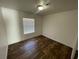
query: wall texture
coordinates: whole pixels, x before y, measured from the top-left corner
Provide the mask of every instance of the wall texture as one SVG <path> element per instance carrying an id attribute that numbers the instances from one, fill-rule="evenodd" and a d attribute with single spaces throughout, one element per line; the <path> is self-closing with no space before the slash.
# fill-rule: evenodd
<path id="1" fill-rule="evenodd" d="M 70 10 L 72 11 L 67 11 L 54 14 L 49 14 L 51 15 L 44 16 L 43 21 L 43 35 L 48 37 L 63 44 L 64 44 L 73 48 L 73 51 L 75 50 L 75 46 L 77 41 L 77 19 L 78 21 L 77 16 L 77 10 Z M 72 56 L 73 55 L 74 52 L 72 52 Z M 72 57 L 72 58 L 73 58 L 74 57 Z"/>

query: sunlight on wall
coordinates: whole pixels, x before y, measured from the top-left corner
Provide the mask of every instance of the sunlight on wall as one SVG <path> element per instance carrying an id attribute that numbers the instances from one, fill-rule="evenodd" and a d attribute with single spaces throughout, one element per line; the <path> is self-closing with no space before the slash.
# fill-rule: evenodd
<path id="1" fill-rule="evenodd" d="M 19 15 L 17 11 L 12 9 L 4 8 L 2 6 L 2 12 L 4 20 L 6 27 L 7 32 L 8 44 L 11 44 L 19 41 L 20 40 L 20 36 L 19 25 L 19 20 L 18 22 L 19 18 Z"/>

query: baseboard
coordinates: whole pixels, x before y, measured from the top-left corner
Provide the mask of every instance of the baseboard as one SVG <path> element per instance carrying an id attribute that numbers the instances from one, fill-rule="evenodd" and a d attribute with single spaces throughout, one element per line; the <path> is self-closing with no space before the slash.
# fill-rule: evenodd
<path id="1" fill-rule="evenodd" d="M 8 45 L 9 46 L 22 42 L 33 38 L 35 37 L 42 36 L 51 40 L 52 42 L 52 40 L 58 43 L 66 46 L 72 49 L 72 47 L 71 47 L 59 42 L 49 38 L 43 35 L 37 35 L 39 36 L 34 36 L 34 37 L 23 40 L 12 44 Z"/>
<path id="2" fill-rule="evenodd" d="M 64 44 L 59 42 L 47 37 L 44 35 L 42 35 L 42 36 L 54 41 L 58 43 L 66 46 L 72 49 L 73 49 L 73 48 Z"/>
<path id="3" fill-rule="evenodd" d="M 22 42 L 26 41 L 35 37 L 41 36 L 43 35 L 39 35 L 37 36 L 36 36 L 26 39 L 20 41 L 12 44 L 10 44 L 7 46 L 15 45 Z"/>

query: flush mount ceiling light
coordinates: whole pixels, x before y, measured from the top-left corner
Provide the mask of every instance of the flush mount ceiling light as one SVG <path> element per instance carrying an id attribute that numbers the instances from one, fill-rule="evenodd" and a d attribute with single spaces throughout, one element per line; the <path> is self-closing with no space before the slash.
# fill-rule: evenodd
<path id="1" fill-rule="evenodd" d="M 46 9 L 49 5 L 49 3 L 42 3 L 38 5 L 37 4 L 37 9 L 40 11 Z"/>
<path id="2" fill-rule="evenodd" d="M 34 13 L 37 14 L 44 11 L 45 10 L 47 10 L 50 6 L 50 0 L 39 0 L 35 7 L 36 12 Z"/>
<path id="3" fill-rule="evenodd" d="M 39 11 L 40 9 L 40 11 L 44 9 L 45 8 L 41 5 L 38 5 L 37 7 Z"/>

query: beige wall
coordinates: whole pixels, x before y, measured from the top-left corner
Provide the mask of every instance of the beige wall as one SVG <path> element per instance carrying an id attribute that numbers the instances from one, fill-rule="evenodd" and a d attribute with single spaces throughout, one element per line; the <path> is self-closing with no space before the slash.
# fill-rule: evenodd
<path id="1" fill-rule="evenodd" d="M 75 49 L 76 41 L 77 41 L 77 10 L 65 11 L 65 12 L 56 13 L 56 14 L 50 14 L 50 15 L 44 16 L 44 18 L 43 18 L 43 35 L 48 37 L 63 44 L 61 43 L 66 45 L 72 47 L 73 49 Z M 73 59 L 73 56 L 72 56 Z M 74 51 L 74 50 L 73 50 Z M 73 52 L 74 53 L 74 52 Z M 72 55 L 73 55 L 73 54 Z"/>
<path id="2" fill-rule="evenodd" d="M 7 57 L 8 44 L 8 42 L 6 34 L 5 26 L 2 15 L 2 10 L 0 6 L 0 59 L 6 59 Z"/>

